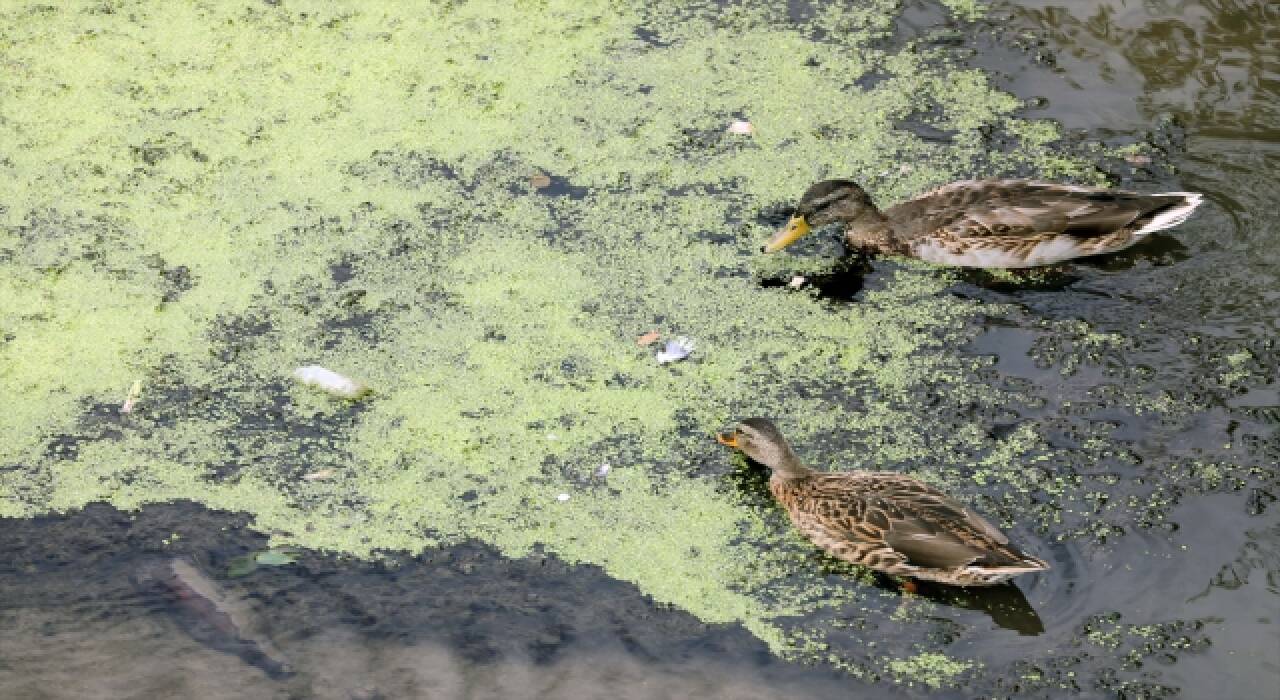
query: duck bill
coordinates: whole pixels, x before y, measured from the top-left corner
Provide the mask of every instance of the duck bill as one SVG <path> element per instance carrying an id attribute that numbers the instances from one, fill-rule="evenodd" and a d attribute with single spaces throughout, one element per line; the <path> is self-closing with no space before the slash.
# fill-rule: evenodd
<path id="1" fill-rule="evenodd" d="M 771 253 L 776 252 L 790 245 L 810 231 L 810 226 L 802 215 L 796 215 L 791 218 L 785 227 L 776 232 L 769 240 L 762 249 L 764 253 Z"/>
<path id="2" fill-rule="evenodd" d="M 733 448 L 737 448 L 738 444 L 735 435 L 731 434 L 716 434 L 716 440 L 721 444 Z"/>

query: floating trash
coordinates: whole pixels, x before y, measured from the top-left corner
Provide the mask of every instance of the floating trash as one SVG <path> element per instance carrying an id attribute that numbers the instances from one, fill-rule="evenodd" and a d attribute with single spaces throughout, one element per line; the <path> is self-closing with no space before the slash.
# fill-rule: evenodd
<path id="1" fill-rule="evenodd" d="M 296 379 L 309 386 L 315 386 L 334 395 L 346 398 L 357 398 L 366 392 L 367 388 L 361 383 L 333 371 L 317 365 L 296 368 L 292 374 Z"/>
<path id="2" fill-rule="evenodd" d="M 665 348 L 657 353 L 656 358 L 659 364 L 665 364 L 685 359 L 690 355 L 694 348 L 694 342 L 686 336 L 680 336 L 666 343 Z"/>
<path id="3" fill-rule="evenodd" d="M 336 472 L 332 469 L 324 469 L 302 475 L 302 478 L 307 481 L 322 480 L 331 478 Z"/>
<path id="4" fill-rule="evenodd" d="M 535 189 L 540 189 L 548 187 L 552 184 L 550 176 L 541 172 L 537 172 L 528 177 L 529 184 Z"/>
<path id="5" fill-rule="evenodd" d="M 661 334 L 657 330 L 651 331 L 640 336 L 636 340 L 636 344 L 642 347 L 647 346 L 657 341 L 661 338 Z"/>
<path id="6" fill-rule="evenodd" d="M 254 557 L 257 564 L 265 566 L 280 566 L 293 563 L 297 560 L 292 553 L 286 550 L 276 550 L 274 549 L 260 552 Z"/>
<path id="7" fill-rule="evenodd" d="M 557 441 L 560 437 L 554 433 L 549 433 L 544 437 L 549 441 Z"/>
<path id="8" fill-rule="evenodd" d="M 754 134 L 755 128 L 751 122 L 745 120 L 736 120 L 729 125 L 726 131 L 731 134 L 744 135 L 748 136 Z"/>
<path id="9" fill-rule="evenodd" d="M 270 549 L 257 552 L 244 556 L 233 558 L 228 565 L 228 575 L 232 577 L 241 577 L 247 575 L 262 566 L 281 566 L 293 563 L 296 559 L 292 552 L 288 550 Z"/>
<path id="10" fill-rule="evenodd" d="M 569 493 L 561 493 L 556 496 L 557 501 L 561 502 L 565 502 L 571 499 Z"/>
<path id="11" fill-rule="evenodd" d="M 136 403 L 140 397 L 142 386 L 141 380 L 137 380 L 132 385 L 123 404 L 119 409 L 121 414 L 128 414 L 132 412 Z"/>
<path id="12" fill-rule="evenodd" d="M 611 465 L 607 462 L 603 462 L 594 470 L 593 475 L 595 478 L 602 479 L 607 476 L 611 469 Z"/>
<path id="13" fill-rule="evenodd" d="M 802 287 L 807 281 L 804 276 L 796 275 L 789 281 L 787 286 L 792 289 L 798 289 Z"/>

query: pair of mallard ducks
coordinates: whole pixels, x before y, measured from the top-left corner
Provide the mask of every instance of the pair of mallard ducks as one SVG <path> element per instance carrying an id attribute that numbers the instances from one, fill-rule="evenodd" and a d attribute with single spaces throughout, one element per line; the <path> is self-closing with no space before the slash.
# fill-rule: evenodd
<path id="1" fill-rule="evenodd" d="M 816 183 L 805 192 L 793 218 L 764 246 L 764 252 L 779 251 L 816 227 L 842 221 L 849 246 L 866 251 L 909 255 L 933 263 L 974 267 L 1031 267 L 1124 249 L 1150 233 L 1180 224 L 1201 204 L 1201 194 L 1176 192 L 1148 195 L 1122 191 L 1015 180 L 966 181 L 949 184 L 881 213 L 861 188 L 849 181 L 833 180 Z M 995 526 L 931 486 L 912 477 L 889 472 L 818 473 L 803 464 L 774 425 L 766 419 L 752 417 L 717 439 L 771 469 L 770 490 L 800 532 L 833 556 L 887 574 L 954 585 L 977 586 L 1003 583 L 1016 575 L 1049 569 L 1047 562 L 1018 550 Z"/>

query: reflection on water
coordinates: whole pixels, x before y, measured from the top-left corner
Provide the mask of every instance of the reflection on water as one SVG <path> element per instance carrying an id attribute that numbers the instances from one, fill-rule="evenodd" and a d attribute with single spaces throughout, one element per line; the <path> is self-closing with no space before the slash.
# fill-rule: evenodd
<path id="1" fill-rule="evenodd" d="M 1055 80 L 1044 80 L 1039 71 L 1018 85 L 1030 94 L 1050 97 L 1050 115 L 1075 128 L 1148 129 L 1162 113 L 1178 114 L 1188 127 L 1201 135 L 1231 134 L 1274 143 L 1280 126 L 1280 42 L 1280 6 L 1266 0 L 1210 0 L 1202 2 L 1139 2 L 1135 0 L 1083 0 L 1079 1 L 1027 0 L 1016 3 L 1015 14 L 1018 26 L 1036 31 L 1051 49 Z M 1052 88 L 1055 82 L 1065 83 L 1066 88 Z"/>

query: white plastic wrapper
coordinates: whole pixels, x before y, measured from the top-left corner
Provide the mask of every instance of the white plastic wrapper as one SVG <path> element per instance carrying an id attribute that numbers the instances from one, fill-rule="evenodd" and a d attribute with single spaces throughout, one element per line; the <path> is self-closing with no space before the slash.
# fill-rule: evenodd
<path id="1" fill-rule="evenodd" d="M 338 373 L 317 365 L 296 368 L 292 374 L 299 381 L 307 385 L 317 387 L 331 394 L 345 398 L 357 398 L 368 390 L 363 384 Z"/>
<path id="2" fill-rule="evenodd" d="M 678 361 L 687 358 L 692 352 L 695 345 L 693 341 L 687 337 L 681 336 L 667 342 L 663 350 L 659 351 L 656 356 L 657 361 L 660 365 Z"/>

